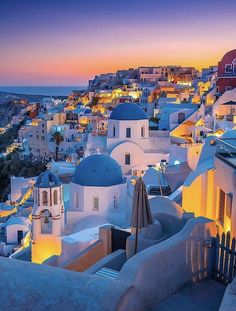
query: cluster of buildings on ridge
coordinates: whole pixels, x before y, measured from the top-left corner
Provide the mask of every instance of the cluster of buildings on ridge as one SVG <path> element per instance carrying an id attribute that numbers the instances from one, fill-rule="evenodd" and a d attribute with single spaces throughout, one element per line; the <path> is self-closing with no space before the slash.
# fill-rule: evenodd
<path id="1" fill-rule="evenodd" d="M 145 183 L 153 214 L 157 210 L 159 205 L 167 206 L 168 213 L 185 220 L 192 215 L 206 217 L 215 220 L 219 232 L 231 230 L 232 236 L 236 236 L 236 78 L 236 50 L 232 50 L 225 55 L 218 65 L 203 69 L 201 75 L 193 67 L 141 67 L 137 69 L 120 70 L 113 74 L 103 74 L 90 81 L 88 91 L 75 91 L 65 100 L 55 100 L 51 98 L 45 98 L 39 103 L 29 103 L 25 109 L 28 116 L 24 125 L 20 128 L 18 140 L 24 146 L 20 156 L 24 158 L 37 159 L 50 163 L 47 170 L 37 177 L 27 178 L 12 176 L 9 200 L 0 206 L 1 234 L 0 255 L 41 263 L 52 260 L 56 266 L 65 266 L 71 264 L 71 260 L 77 259 L 101 238 L 101 226 L 112 225 L 129 231 L 134 188 L 137 178 L 142 177 Z M 182 228 L 179 224 L 170 233 L 163 222 L 161 240 L 173 235 Z M 144 239 L 143 248 L 151 245 Z"/>

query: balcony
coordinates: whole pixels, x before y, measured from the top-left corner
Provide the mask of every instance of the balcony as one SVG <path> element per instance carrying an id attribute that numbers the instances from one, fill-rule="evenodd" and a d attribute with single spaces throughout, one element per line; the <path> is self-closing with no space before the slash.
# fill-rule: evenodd
<path id="1" fill-rule="evenodd" d="M 216 153 L 216 157 L 220 159 L 224 162 L 228 164 L 234 168 L 236 168 L 236 150 L 235 139 L 231 138 L 227 139 L 223 139 L 225 140 L 218 139 L 217 142 Z"/>
<path id="2" fill-rule="evenodd" d="M 218 78 L 231 77 L 235 77 L 236 79 L 236 72 L 223 72 L 225 73 L 220 74 L 222 73 L 219 73 Z"/>

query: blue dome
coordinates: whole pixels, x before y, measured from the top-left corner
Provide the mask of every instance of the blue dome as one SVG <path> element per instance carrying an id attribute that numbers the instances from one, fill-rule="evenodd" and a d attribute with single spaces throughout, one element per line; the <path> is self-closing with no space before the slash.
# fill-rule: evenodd
<path id="1" fill-rule="evenodd" d="M 112 112 L 110 118 L 110 119 L 119 120 L 142 120 L 147 118 L 145 113 L 142 109 L 141 107 L 134 103 L 125 103 L 118 105 Z"/>
<path id="2" fill-rule="evenodd" d="M 224 138 L 228 139 L 233 138 L 231 139 L 236 139 L 236 129 L 231 129 L 233 130 L 229 130 L 224 133 L 221 137 Z"/>
<path id="3" fill-rule="evenodd" d="M 119 184 L 124 182 L 121 169 L 119 165 L 115 160 L 110 157 L 106 155 L 100 154 L 95 154 L 85 158 L 76 168 L 75 172 L 72 179 L 72 182 L 84 186 L 107 187 Z"/>
<path id="4" fill-rule="evenodd" d="M 61 185 L 57 176 L 53 174 L 50 170 L 45 170 L 47 171 L 42 172 L 38 177 L 36 182 L 35 185 L 37 188 L 50 188 L 57 187 Z"/>

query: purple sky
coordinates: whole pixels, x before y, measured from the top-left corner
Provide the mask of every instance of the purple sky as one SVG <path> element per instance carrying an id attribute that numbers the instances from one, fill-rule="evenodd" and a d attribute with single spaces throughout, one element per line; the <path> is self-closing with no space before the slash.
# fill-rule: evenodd
<path id="1" fill-rule="evenodd" d="M 162 0 L 148 0 L 144 1 L 132 0 L 82 0 L 50 0 L 44 1 L 20 0 L 8 0 L 0 2 L 0 85 L 85 85 L 95 74 L 144 65 L 165 65 L 170 64 L 191 65 L 199 68 L 217 63 L 228 50 L 236 48 L 236 0 L 230 0 Z"/>

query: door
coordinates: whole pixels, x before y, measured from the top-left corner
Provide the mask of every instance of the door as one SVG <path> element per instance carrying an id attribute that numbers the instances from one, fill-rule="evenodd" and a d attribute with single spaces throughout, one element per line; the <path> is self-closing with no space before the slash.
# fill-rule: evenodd
<path id="1" fill-rule="evenodd" d="M 126 231 L 121 230 L 112 228 L 111 233 L 112 231 L 112 252 L 113 252 L 120 249 L 126 249 L 126 241 L 129 235 L 130 237 L 131 233 Z"/>
<path id="2" fill-rule="evenodd" d="M 17 238 L 18 244 L 21 244 L 21 240 L 23 239 L 23 230 L 18 230 L 17 233 Z"/>

